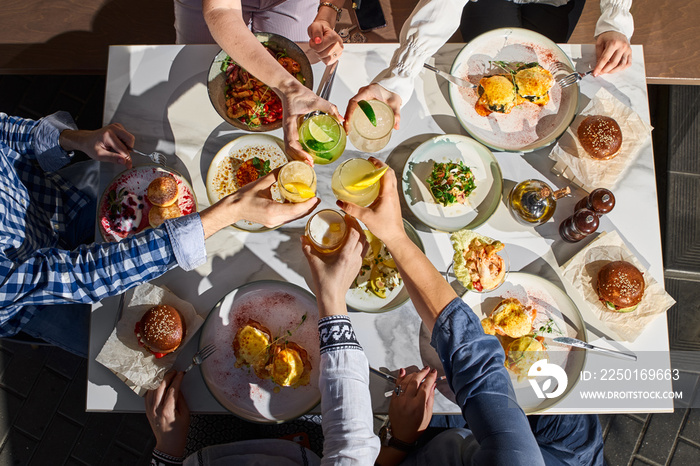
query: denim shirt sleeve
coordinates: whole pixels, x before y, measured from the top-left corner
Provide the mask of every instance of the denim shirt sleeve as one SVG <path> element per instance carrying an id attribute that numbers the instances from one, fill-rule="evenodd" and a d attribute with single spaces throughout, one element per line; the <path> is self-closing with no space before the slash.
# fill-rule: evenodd
<path id="1" fill-rule="evenodd" d="M 59 111 L 40 120 L 37 126 L 33 128 L 32 148 L 34 153 L 41 168 L 45 171 L 50 172 L 58 170 L 67 164 L 71 159 L 73 153 L 66 152 L 59 144 L 59 137 L 61 132 L 67 129 L 73 130 L 77 130 L 77 126 L 70 114 L 64 111 Z"/>
<path id="2" fill-rule="evenodd" d="M 484 334 L 479 319 L 461 299 L 456 298 L 448 304 L 439 317 L 433 330 L 431 345 L 437 349 L 448 380 L 470 429 L 479 443 L 479 449 L 473 458 L 474 464 L 544 464 L 542 456 L 524 413 L 517 403 L 508 372 L 504 365 L 504 353 L 496 337 Z"/>
<path id="3" fill-rule="evenodd" d="M 165 225 L 178 265 L 185 271 L 191 270 L 205 263 L 207 258 L 203 228 L 199 213 L 195 213 L 189 215 L 165 221 Z"/>

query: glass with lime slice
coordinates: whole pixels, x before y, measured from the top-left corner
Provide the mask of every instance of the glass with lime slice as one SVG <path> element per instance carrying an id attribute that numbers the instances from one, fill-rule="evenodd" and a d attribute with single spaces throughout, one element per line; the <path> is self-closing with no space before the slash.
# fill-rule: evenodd
<path id="1" fill-rule="evenodd" d="M 335 171 L 332 178 L 331 187 L 337 199 L 344 201 L 351 202 L 364 207 L 368 206 L 373 203 L 379 194 L 380 184 L 380 180 L 388 168 L 376 169 L 374 165 L 370 161 L 360 158 L 353 158 L 342 163 Z"/>
<path id="2" fill-rule="evenodd" d="M 317 184 L 315 171 L 306 163 L 298 161 L 291 161 L 282 167 L 278 175 L 278 182 L 280 193 L 284 198 L 293 203 L 303 202 L 315 196 Z"/>
<path id="3" fill-rule="evenodd" d="M 306 119 L 299 128 L 299 140 L 304 150 L 314 157 L 314 163 L 323 164 L 328 164 L 334 162 L 344 151 L 346 144 L 346 134 L 344 129 L 340 123 L 330 115 L 324 114 L 319 114 Z"/>
<path id="4" fill-rule="evenodd" d="M 394 125 L 394 111 L 385 103 L 378 100 L 363 101 L 358 102 L 359 109 L 354 111 L 350 119 L 351 130 L 349 134 L 350 141 L 359 150 L 365 152 L 376 152 L 384 148 L 389 143 Z"/>

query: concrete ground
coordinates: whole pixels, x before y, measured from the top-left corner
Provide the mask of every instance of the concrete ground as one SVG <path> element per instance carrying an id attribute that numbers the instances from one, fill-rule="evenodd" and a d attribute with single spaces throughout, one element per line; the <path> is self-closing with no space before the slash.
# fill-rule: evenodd
<path id="1" fill-rule="evenodd" d="M 86 362 L 54 347 L 36 347 L 0 339 L 0 465 L 146 465 L 155 441 L 143 414 L 85 413 Z M 700 87 L 668 86 L 649 86 L 650 96 L 663 245 L 666 289 L 678 302 L 667 314 L 672 350 L 693 351 L 700 347 L 700 190 L 700 113 Z M 605 437 L 605 456 L 609 465 L 688 465 L 700 463 L 700 409 L 678 409 L 671 414 L 600 415 Z M 105 81 L 103 76 L 0 76 L 0 112 L 36 119 L 59 109 L 70 111 L 82 129 L 93 129 L 101 126 Z M 226 435 L 226 440 L 260 437 L 278 437 L 295 431 L 294 426 L 266 429 L 223 416 L 203 416 L 195 420 L 193 444 L 207 436 Z M 692 371 L 683 378 L 690 394 L 697 385 L 698 374 Z"/>

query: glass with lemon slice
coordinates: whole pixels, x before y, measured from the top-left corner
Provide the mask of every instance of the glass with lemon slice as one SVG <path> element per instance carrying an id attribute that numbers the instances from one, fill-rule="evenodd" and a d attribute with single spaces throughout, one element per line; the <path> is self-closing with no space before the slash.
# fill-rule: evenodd
<path id="1" fill-rule="evenodd" d="M 351 202 L 363 207 L 369 206 L 378 197 L 380 186 L 380 179 L 389 167 L 378 169 L 370 161 L 360 158 L 352 158 L 342 163 L 334 172 L 331 184 L 332 189 L 337 199 L 344 201 Z"/>
<path id="2" fill-rule="evenodd" d="M 295 203 L 303 202 L 315 196 L 317 184 L 315 171 L 306 163 L 298 161 L 291 161 L 282 167 L 278 175 L 278 184 L 281 195 L 290 202 Z"/>
<path id="3" fill-rule="evenodd" d="M 351 130 L 349 134 L 350 141 L 359 150 L 365 152 L 376 152 L 384 148 L 390 140 L 394 124 L 394 112 L 388 105 L 381 101 L 377 100 L 363 101 L 359 101 L 359 109 L 355 110 L 350 118 L 350 124 Z"/>
<path id="4" fill-rule="evenodd" d="M 314 163 L 323 164 L 328 164 L 334 162 L 344 151 L 346 144 L 346 134 L 344 129 L 340 123 L 330 115 L 324 114 L 317 114 L 305 120 L 299 128 L 299 140 L 304 150 L 314 157 Z"/>

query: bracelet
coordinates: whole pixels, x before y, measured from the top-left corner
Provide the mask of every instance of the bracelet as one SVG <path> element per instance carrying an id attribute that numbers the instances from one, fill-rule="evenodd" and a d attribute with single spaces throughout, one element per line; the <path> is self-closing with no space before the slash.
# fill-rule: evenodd
<path id="1" fill-rule="evenodd" d="M 317 11 L 320 10 L 320 7 L 325 6 L 331 8 L 336 11 L 337 15 L 336 18 L 336 22 L 339 22 L 342 14 L 342 9 L 333 4 L 329 2 L 320 2 L 319 6 Z"/>

